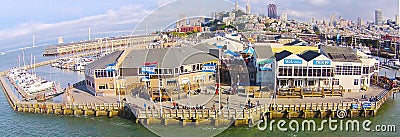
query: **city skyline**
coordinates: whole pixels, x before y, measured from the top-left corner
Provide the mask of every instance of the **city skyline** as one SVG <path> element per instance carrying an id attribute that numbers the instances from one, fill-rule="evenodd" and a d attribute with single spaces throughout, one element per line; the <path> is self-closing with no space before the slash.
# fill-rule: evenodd
<path id="1" fill-rule="evenodd" d="M 106 1 L 88 1 L 72 3 L 64 0 L 56 1 L 45 0 L 41 1 L 36 0 L 32 1 L 12 1 L 6 0 L 4 5 L 0 10 L 3 14 L 0 18 L 0 44 L 2 47 L 7 46 L 12 46 L 19 42 L 24 42 L 27 46 L 31 45 L 32 35 L 36 35 L 37 42 L 44 39 L 50 39 L 50 37 L 42 37 L 41 34 L 46 33 L 54 35 L 53 39 L 58 38 L 54 36 L 64 36 L 83 35 L 87 33 L 88 27 L 92 27 L 94 33 L 113 31 L 123 31 L 132 30 L 141 20 L 145 16 L 158 7 L 174 0 L 123 0 L 116 2 L 110 3 Z M 267 6 L 270 2 L 276 4 L 278 8 L 278 17 L 283 13 L 287 13 L 288 19 L 294 19 L 302 21 L 308 21 L 312 18 L 319 20 L 323 19 L 328 20 L 331 14 L 335 14 L 337 17 L 342 16 L 343 18 L 355 21 L 360 17 L 364 21 L 374 22 L 374 11 L 381 8 L 383 15 L 385 21 L 388 17 L 393 20 L 398 12 L 398 1 L 388 0 L 379 0 L 379 2 L 368 0 L 363 2 L 342 0 L 335 1 L 321 0 L 298 0 L 294 1 L 286 0 L 275 1 L 269 0 L 250 0 L 251 14 L 260 14 L 267 15 Z M 230 9 L 234 10 L 234 3 L 237 2 L 243 11 L 248 0 L 230 0 L 232 5 Z M 217 4 L 211 4 L 210 9 L 216 8 Z M 343 5 L 352 5 L 351 8 Z"/>

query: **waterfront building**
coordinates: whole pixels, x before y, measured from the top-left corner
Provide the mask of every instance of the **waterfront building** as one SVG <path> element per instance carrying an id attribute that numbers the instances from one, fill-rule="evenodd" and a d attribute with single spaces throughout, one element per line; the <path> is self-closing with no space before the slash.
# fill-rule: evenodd
<path id="1" fill-rule="evenodd" d="M 376 10 L 375 11 L 375 25 L 381 25 L 383 20 L 382 10 L 378 9 Z"/>
<path id="2" fill-rule="evenodd" d="M 277 68 L 278 72 L 277 76 L 278 86 L 277 88 L 280 94 L 278 95 L 287 94 L 283 92 L 291 92 L 291 89 L 295 89 L 298 94 L 302 92 L 311 91 L 320 91 L 324 89 L 332 89 L 334 85 L 333 83 L 334 79 L 334 67 L 332 61 L 326 56 L 314 51 L 308 51 L 298 55 L 297 55 L 285 50 L 276 54 Z"/>
<path id="3" fill-rule="evenodd" d="M 219 59 L 205 52 L 191 47 L 183 47 L 181 48 L 163 48 L 139 50 L 116 51 L 88 65 L 88 66 L 85 70 L 85 81 L 88 88 L 93 94 L 100 96 L 113 96 L 127 93 L 124 91 L 130 91 L 135 88 L 143 86 L 153 93 L 149 93 L 154 99 L 153 92 L 158 95 L 160 90 L 167 92 L 176 92 L 179 88 L 176 87 L 187 87 L 191 85 L 193 91 L 198 85 L 215 84 L 215 73 L 212 69 L 208 71 L 203 68 L 215 68 Z"/>
<path id="4" fill-rule="evenodd" d="M 122 82 L 118 81 L 118 85 L 116 79 L 119 75 L 117 69 L 116 70 L 117 63 L 121 61 L 120 58 L 123 54 L 124 51 L 115 51 L 93 62 L 88 64 L 85 68 L 85 81 L 86 87 L 89 91 L 92 94 L 98 96 L 114 96 L 119 94 L 124 95 L 125 95 L 125 86 L 124 82 Z M 119 91 L 118 93 L 116 92 Z"/>
<path id="5" fill-rule="evenodd" d="M 399 15 L 395 15 L 395 19 L 396 25 L 399 25 L 400 23 Z"/>
<path id="6" fill-rule="evenodd" d="M 326 56 L 333 61 L 332 64 L 335 68 L 334 73 L 334 80 L 333 85 L 339 85 L 343 87 L 346 91 L 351 92 L 357 92 L 362 90 L 366 90 L 370 87 L 371 78 L 377 68 L 375 66 L 377 62 L 374 58 L 364 58 L 360 59 L 355 51 L 349 47 L 324 46 L 321 49 L 321 53 Z"/>
<path id="7" fill-rule="evenodd" d="M 254 57 L 255 62 L 256 66 L 256 84 L 264 87 L 268 87 L 268 91 L 275 91 L 275 87 L 276 83 L 275 79 L 276 69 L 276 62 L 274 54 L 270 45 L 267 44 L 257 43 L 254 47 L 255 52 Z"/>
<path id="8" fill-rule="evenodd" d="M 277 19 L 277 8 L 276 4 L 269 4 L 268 7 L 268 17 L 270 18 Z"/>

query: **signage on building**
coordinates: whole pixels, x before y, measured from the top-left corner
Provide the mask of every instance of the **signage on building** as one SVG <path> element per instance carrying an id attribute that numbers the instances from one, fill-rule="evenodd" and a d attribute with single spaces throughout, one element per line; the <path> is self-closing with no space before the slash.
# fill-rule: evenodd
<path id="1" fill-rule="evenodd" d="M 268 59 L 263 61 L 262 61 L 258 63 L 261 71 L 267 71 L 272 70 L 272 64 L 274 61 L 274 59 Z"/>
<path id="2" fill-rule="evenodd" d="M 108 64 L 108 66 L 104 69 L 107 71 L 115 71 L 116 69 L 116 63 L 111 63 L 113 64 Z"/>
<path id="3" fill-rule="evenodd" d="M 204 72 L 216 72 L 216 65 L 210 64 L 204 64 L 202 70 Z"/>
<path id="4" fill-rule="evenodd" d="M 314 60 L 313 63 L 313 65 L 331 65 L 331 61 L 329 60 Z"/>
<path id="5" fill-rule="evenodd" d="M 371 108 L 371 103 L 369 102 L 364 102 L 363 104 L 363 108 L 366 109 Z"/>
<path id="6" fill-rule="evenodd" d="M 284 59 L 284 64 L 302 64 L 302 60 L 298 59 Z"/>
<path id="7" fill-rule="evenodd" d="M 352 104 L 352 109 L 358 109 L 358 107 L 359 109 L 358 104 Z"/>
<path id="8" fill-rule="evenodd" d="M 142 66 L 141 72 L 145 74 L 155 74 L 155 71 L 156 65 L 150 65 L 148 66 Z"/>

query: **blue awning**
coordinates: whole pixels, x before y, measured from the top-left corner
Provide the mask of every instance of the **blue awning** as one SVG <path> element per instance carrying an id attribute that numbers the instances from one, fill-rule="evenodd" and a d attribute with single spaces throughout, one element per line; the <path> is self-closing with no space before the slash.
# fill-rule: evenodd
<path id="1" fill-rule="evenodd" d="M 236 57 L 240 56 L 240 55 L 230 50 L 228 50 L 224 52 L 226 53 L 224 54 L 230 55 Z"/>
<path id="2" fill-rule="evenodd" d="M 254 50 L 252 47 L 247 48 L 246 50 L 242 51 L 247 54 L 254 54 L 255 51 Z"/>

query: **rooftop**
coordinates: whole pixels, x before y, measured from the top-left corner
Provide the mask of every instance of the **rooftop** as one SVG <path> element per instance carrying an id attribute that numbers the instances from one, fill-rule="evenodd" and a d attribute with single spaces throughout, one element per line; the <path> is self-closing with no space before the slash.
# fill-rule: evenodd
<path id="1" fill-rule="evenodd" d="M 204 51 L 199 50 L 191 47 L 184 47 L 180 48 L 167 48 L 153 49 L 137 50 L 133 50 L 127 55 L 122 63 L 122 68 L 138 68 L 149 62 L 158 64 L 159 69 L 160 68 L 174 68 L 183 65 L 184 65 L 207 62 L 213 60 L 218 60 L 217 58 L 211 55 Z"/>
<path id="2" fill-rule="evenodd" d="M 105 69 L 110 64 L 117 62 L 117 60 L 120 58 L 121 54 L 125 51 L 119 50 L 121 51 L 116 51 L 109 54 L 93 62 L 88 64 L 86 67 L 86 68 L 95 69 Z"/>
<path id="3" fill-rule="evenodd" d="M 256 57 L 262 59 L 274 57 L 274 54 L 273 54 L 271 46 L 261 45 L 256 45 L 254 47 L 256 56 L 258 56 Z"/>
<path id="4" fill-rule="evenodd" d="M 361 62 L 361 61 L 357 56 L 356 52 L 352 49 L 349 47 L 330 46 L 329 46 L 325 46 L 321 47 L 321 52 L 323 53 L 329 58 L 334 61 L 341 62 Z"/>

